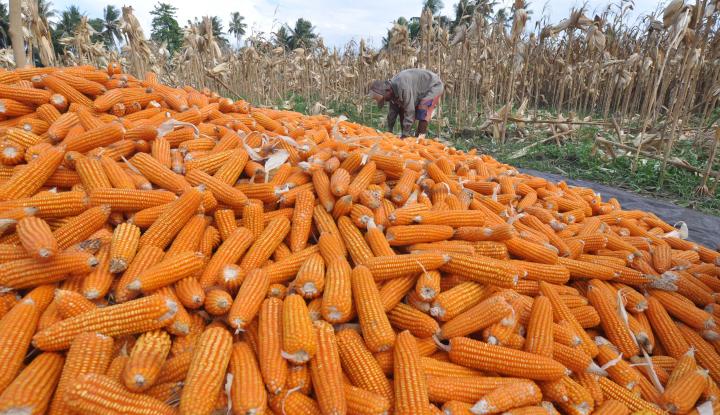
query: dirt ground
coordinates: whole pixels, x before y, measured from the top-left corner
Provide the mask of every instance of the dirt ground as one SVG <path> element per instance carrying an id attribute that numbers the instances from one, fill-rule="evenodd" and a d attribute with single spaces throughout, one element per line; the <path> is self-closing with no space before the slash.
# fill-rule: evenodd
<path id="1" fill-rule="evenodd" d="M 560 175 L 527 169 L 519 169 L 523 172 L 555 181 L 565 180 L 568 184 L 576 186 L 589 187 L 600 193 L 604 200 L 614 197 L 620 202 L 624 209 L 631 210 L 643 210 L 653 212 L 668 223 L 675 224 L 681 221 L 687 224 L 689 231 L 688 239 L 715 249 L 720 245 L 720 217 L 710 215 L 674 205 L 668 202 L 651 198 L 589 181 L 567 179 Z"/>

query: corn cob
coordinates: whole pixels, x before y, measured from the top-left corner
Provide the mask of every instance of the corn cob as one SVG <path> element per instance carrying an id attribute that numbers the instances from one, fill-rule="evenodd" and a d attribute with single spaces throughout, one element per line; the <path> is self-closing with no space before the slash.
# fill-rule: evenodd
<path id="1" fill-rule="evenodd" d="M 288 369 L 287 364 L 282 355 L 282 300 L 275 298 L 269 298 L 264 300 L 260 309 L 259 318 L 259 326 L 258 335 L 260 340 L 257 351 L 261 374 L 266 387 L 272 395 L 277 395 L 281 392 L 286 380 Z"/>
<path id="2" fill-rule="evenodd" d="M 144 395 L 126 391 L 120 383 L 106 376 L 92 373 L 83 376 L 67 391 L 65 400 L 72 411 L 97 415 L 106 414 L 118 415 L 123 414 L 139 415 L 160 414 L 172 414 L 176 412 L 172 407 L 154 398 Z"/>
<path id="3" fill-rule="evenodd" d="M 245 414 L 254 413 L 260 414 L 266 409 L 267 403 L 267 395 L 258 364 L 251 348 L 246 342 L 237 342 L 233 344 L 230 360 L 230 372 L 233 376 L 233 381 L 230 391 L 230 398 L 232 402 L 232 407 L 235 413 Z"/>
<path id="4" fill-rule="evenodd" d="M 46 351 L 63 350 L 69 347 L 75 337 L 79 334 L 86 331 L 93 331 L 110 336 L 116 336 L 147 331 L 162 327 L 169 323 L 175 312 L 177 305 L 160 296 L 150 296 L 117 305 L 97 309 L 62 321 L 36 334 L 33 338 L 33 343 L 36 347 Z"/>
<path id="5" fill-rule="evenodd" d="M 33 360 L 13 381 L 0 395 L 0 412 L 5 413 L 16 413 L 20 412 L 35 415 L 44 414 L 50 403 L 52 396 L 60 377 L 64 362 L 64 357 L 56 353 L 42 353 Z"/>
<path id="6" fill-rule="evenodd" d="M 208 414 L 212 412 L 215 402 L 214 398 L 218 396 L 225 378 L 225 373 L 232 354 L 232 337 L 228 331 L 221 327 L 208 328 L 200 337 L 189 367 L 180 399 L 180 412 L 188 413 Z"/>

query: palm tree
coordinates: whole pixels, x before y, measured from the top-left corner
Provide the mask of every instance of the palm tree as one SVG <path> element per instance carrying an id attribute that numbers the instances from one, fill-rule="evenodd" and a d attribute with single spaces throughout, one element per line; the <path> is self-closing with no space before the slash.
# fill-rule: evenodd
<path id="1" fill-rule="evenodd" d="M 285 49 L 289 49 L 291 44 L 291 35 L 290 31 L 286 25 L 282 25 L 274 34 L 275 39 L 274 40 L 275 45 L 282 47 Z"/>
<path id="2" fill-rule="evenodd" d="M 313 45 L 318 36 L 314 31 L 315 29 L 311 22 L 303 18 L 299 18 L 296 22 L 294 28 L 288 28 L 291 34 L 290 37 L 290 45 L 291 49 L 302 48 L 306 48 Z"/>
<path id="3" fill-rule="evenodd" d="M 105 46 L 109 48 L 114 47 L 116 48 L 122 37 L 120 30 L 120 10 L 116 7 L 112 5 L 106 5 L 103 11 L 102 26 L 100 31 L 100 35 Z"/>
<path id="4" fill-rule="evenodd" d="M 244 21 L 244 17 L 238 12 L 232 12 L 228 30 L 230 34 L 234 35 L 238 44 L 240 43 L 240 39 L 245 35 L 246 31 L 247 25 Z"/>
<path id="5" fill-rule="evenodd" d="M 444 5 L 442 0 L 424 0 L 423 5 L 423 10 L 426 9 L 430 9 L 430 10 L 434 16 L 435 15 L 439 13 L 443 7 Z"/>
<path id="6" fill-rule="evenodd" d="M 0 48 L 7 48 L 10 46 L 9 29 L 9 21 L 8 6 L 4 3 L 0 3 Z"/>
<path id="7" fill-rule="evenodd" d="M 213 36 L 216 41 L 220 46 L 224 46 L 228 45 L 228 41 L 224 34 L 222 22 L 218 16 L 212 16 L 211 19 L 212 28 Z"/>
<path id="8" fill-rule="evenodd" d="M 52 7 L 52 2 L 47 0 L 38 0 L 38 10 L 40 17 L 46 21 L 46 22 L 50 19 L 56 16 L 56 11 Z"/>
<path id="9" fill-rule="evenodd" d="M 67 36 L 71 36 L 74 32 L 81 20 L 84 15 L 77 6 L 71 5 L 60 14 L 60 20 L 56 23 L 54 31 L 60 37 Z"/>

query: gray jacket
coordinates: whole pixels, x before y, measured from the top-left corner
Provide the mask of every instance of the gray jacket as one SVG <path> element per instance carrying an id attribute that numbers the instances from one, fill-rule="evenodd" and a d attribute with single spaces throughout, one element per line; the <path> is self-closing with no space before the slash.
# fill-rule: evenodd
<path id="1" fill-rule="evenodd" d="M 411 135 L 412 126 L 415 120 L 415 111 L 421 100 L 425 100 L 434 98 L 440 95 L 443 91 L 444 86 L 438 75 L 430 71 L 423 69 L 407 69 L 400 72 L 393 78 L 390 81 L 394 96 L 389 103 L 389 110 L 387 118 L 387 126 L 389 131 L 393 130 L 398 115 L 401 115 L 402 131 L 403 135 L 407 136 Z"/>

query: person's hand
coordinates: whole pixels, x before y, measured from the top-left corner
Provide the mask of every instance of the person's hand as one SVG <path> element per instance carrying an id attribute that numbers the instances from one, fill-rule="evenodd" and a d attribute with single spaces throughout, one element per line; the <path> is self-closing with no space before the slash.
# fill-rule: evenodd
<path id="1" fill-rule="evenodd" d="M 426 138 L 426 134 L 422 133 L 424 134 L 419 134 L 417 138 L 420 139 L 424 139 Z"/>

